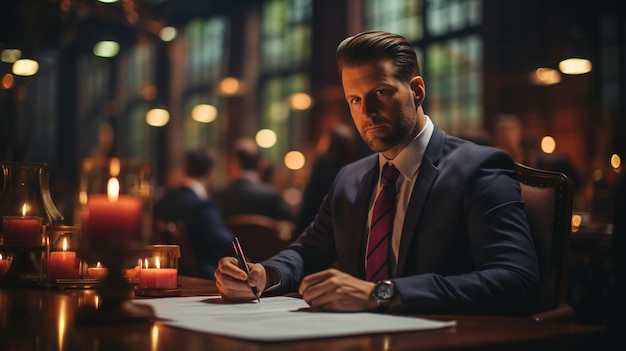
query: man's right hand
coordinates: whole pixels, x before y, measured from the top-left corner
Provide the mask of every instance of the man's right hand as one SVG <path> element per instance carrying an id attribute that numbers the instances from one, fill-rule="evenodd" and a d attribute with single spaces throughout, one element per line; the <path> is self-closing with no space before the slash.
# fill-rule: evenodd
<path id="1" fill-rule="evenodd" d="M 225 257 L 219 260 L 217 269 L 214 274 L 216 279 L 216 285 L 221 295 L 225 300 L 236 301 L 248 301 L 256 299 L 250 287 L 257 287 L 260 295 L 266 286 L 267 278 L 265 267 L 261 264 L 247 263 L 251 274 L 247 276 L 245 271 L 239 267 L 237 258 L 233 257 Z"/>

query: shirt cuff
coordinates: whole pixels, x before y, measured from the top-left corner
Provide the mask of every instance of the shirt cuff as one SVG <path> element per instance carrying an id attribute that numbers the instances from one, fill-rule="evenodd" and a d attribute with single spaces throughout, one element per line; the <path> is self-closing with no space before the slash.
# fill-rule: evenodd
<path id="1" fill-rule="evenodd" d="M 270 292 L 277 289 L 280 285 L 281 282 L 279 270 L 273 267 L 271 267 L 265 266 L 266 272 L 266 281 L 267 279 L 266 285 L 267 285 L 265 289 L 264 288 L 264 292 Z"/>

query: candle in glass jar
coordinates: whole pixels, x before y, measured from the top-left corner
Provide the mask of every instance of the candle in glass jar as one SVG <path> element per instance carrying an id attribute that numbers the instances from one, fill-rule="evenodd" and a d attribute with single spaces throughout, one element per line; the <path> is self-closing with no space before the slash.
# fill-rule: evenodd
<path id="1" fill-rule="evenodd" d="M 93 279 L 101 279 L 105 278 L 108 274 L 108 269 L 104 267 L 100 266 L 102 265 L 98 261 L 96 267 L 90 267 L 86 270 L 88 270 L 88 278 Z"/>
<path id="2" fill-rule="evenodd" d="M 1 253 L 0 256 L 0 276 L 4 275 L 9 269 L 11 264 L 11 262 L 9 259 L 5 259 Z"/>
<path id="3" fill-rule="evenodd" d="M 110 243 L 111 240 L 116 241 L 126 241 L 139 238 L 137 237 L 141 232 L 142 204 L 140 199 L 129 195 L 119 195 L 119 183 L 115 177 L 110 179 L 107 195 L 101 194 L 90 195 L 86 206 L 88 210 L 85 226 L 85 231 L 88 236 L 90 241 L 94 244 L 105 243 Z M 118 184 L 112 187 L 111 184 Z"/>
<path id="4" fill-rule="evenodd" d="M 76 252 L 72 251 L 67 251 L 67 238 L 63 238 L 63 251 L 51 251 L 48 260 L 48 277 L 52 279 L 75 279 L 79 277 L 79 271 L 76 256 Z"/>
<path id="5" fill-rule="evenodd" d="M 156 268 L 149 268 L 147 260 L 145 260 L 144 267 L 141 267 L 140 271 L 139 284 L 141 288 L 177 288 L 177 268 L 160 268 L 160 262 L 158 256 L 155 261 Z"/>
<path id="6" fill-rule="evenodd" d="M 2 231 L 4 238 L 4 245 L 42 245 L 42 232 L 41 227 L 43 218 L 35 216 L 26 216 L 28 204 L 24 203 L 22 207 L 22 216 L 4 216 L 3 219 Z"/>

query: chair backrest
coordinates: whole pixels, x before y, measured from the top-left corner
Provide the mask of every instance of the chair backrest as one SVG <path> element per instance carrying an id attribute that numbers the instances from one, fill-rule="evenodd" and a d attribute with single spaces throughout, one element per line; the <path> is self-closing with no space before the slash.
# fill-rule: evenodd
<path id="1" fill-rule="evenodd" d="M 168 221 L 156 218 L 153 220 L 153 236 L 152 240 L 153 244 L 160 244 L 179 245 L 180 247 L 181 257 L 179 258 L 178 267 L 179 274 L 187 276 L 197 277 L 201 276 L 197 261 L 193 250 L 186 235 L 183 221 Z"/>
<path id="2" fill-rule="evenodd" d="M 568 262 L 571 227 L 573 196 L 571 180 L 564 174 L 557 172 L 532 168 L 518 163 L 516 167 L 520 183 L 522 197 L 525 203 L 525 211 L 529 221 L 530 229 L 536 248 L 541 276 L 541 290 L 539 310 L 544 311 L 556 308 L 561 304 L 567 303 L 568 278 Z"/>
<path id="3" fill-rule="evenodd" d="M 292 222 L 278 221 L 265 216 L 253 214 L 241 214 L 231 216 L 226 219 L 226 225 L 239 239 L 243 250 L 246 255 L 248 260 L 255 262 L 265 260 L 288 246 L 291 242 L 291 238 L 293 227 Z"/>

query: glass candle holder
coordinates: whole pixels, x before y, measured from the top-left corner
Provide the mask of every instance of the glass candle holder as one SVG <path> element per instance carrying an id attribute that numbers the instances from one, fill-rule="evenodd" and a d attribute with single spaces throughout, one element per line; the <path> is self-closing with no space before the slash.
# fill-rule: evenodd
<path id="1" fill-rule="evenodd" d="M 64 218 L 53 203 L 49 188 L 49 168 L 46 163 L 0 162 L 0 167 L 2 171 L 2 189 L 0 197 L 0 219 L 3 223 L 0 227 L 0 249 L 6 254 L 11 256 L 11 269 L 0 277 L 0 284 L 4 286 L 27 286 L 36 285 L 45 275 L 46 248 L 45 231 L 46 226 L 61 223 Z"/>
<path id="2" fill-rule="evenodd" d="M 43 225 L 62 223 L 64 217 L 58 210 L 52 200 L 49 188 L 49 168 L 47 164 L 43 163 L 0 162 L 0 166 L 3 174 L 2 192 L 0 196 L 0 216 L 23 217 L 36 217 L 40 218 Z M 37 245 L 43 245 L 42 240 L 38 240 Z"/>
<path id="3" fill-rule="evenodd" d="M 151 172 L 151 167 L 149 163 L 113 158 L 107 159 L 90 158 L 81 160 L 79 174 L 78 206 L 76 210 L 75 218 L 81 220 L 85 233 L 94 249 L 100 249 L 102 245 L 115 245 L 126 246 L 130 240 L 143 245 L 150 241 L 151 225 L 151 195 L 152 191 Z"/>
<path id="4" fill-rule="evenodd" d="M 86 269 L 87 273 L 87 279 L 92 279 L 101 280 L 105 278 L 108 274 L 108 268 L 104 267 L 100 262 L 96 262 L 95 264 L 88 264 Z"/>
<path id="5" fill-rule="evenodd" d="M 4 276 L 9 270 L 11 266 L 12 255 L 11 254 L 6 252 L 0 251 L 0 277 Z"/>
<path id="6" fill-rule="evenodd" d="M 180 247 L 177 245 L 150 245 L 148 248 L 152 255 L 140 259 L 139 276 L 139 283 L 135 291 L 135 295 L 144 296 L 176 296 L 180 294 L 181 290 L 178 284 L 178 263 L 180 256 Z"/>
<path id="7" fill-rule="evenodd" d="M 69 226 L 60 225 L 56 226 L 48 226 L 46 229 L 46 235 L 48 242 L 48 248 L 46 264 L 47 268 L 46 278 L 49 280 L 70 279 L 78 279 L 84 276 L 84 268 L 80 259 L 78 258 L 77 253 L 80 244 L 81 234 L 81 229 L 77 226 Z"/>

